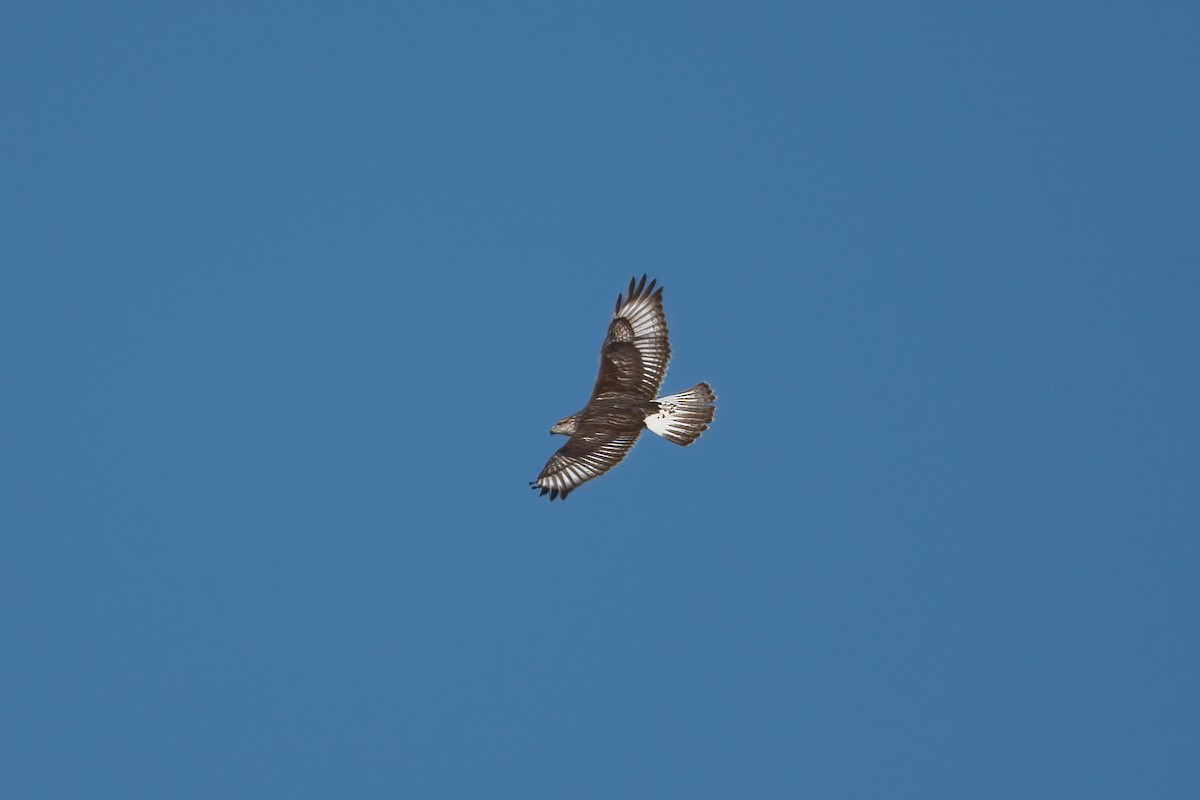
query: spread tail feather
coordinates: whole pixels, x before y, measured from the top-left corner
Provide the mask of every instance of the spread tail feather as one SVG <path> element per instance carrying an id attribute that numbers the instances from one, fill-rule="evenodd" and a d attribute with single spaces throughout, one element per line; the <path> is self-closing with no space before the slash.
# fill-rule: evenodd
<path id="1" fill-rule="evenodd" d="M 684 446 L 691 444 L 708 428 L 714 418 L 716 396 L 707 382 L 702 382 L 683 392 L 659 398 L 655 401 L 658 405 L 658 412 L 646 417 L 645 424 L 653 432 L 677 444 Z"/>

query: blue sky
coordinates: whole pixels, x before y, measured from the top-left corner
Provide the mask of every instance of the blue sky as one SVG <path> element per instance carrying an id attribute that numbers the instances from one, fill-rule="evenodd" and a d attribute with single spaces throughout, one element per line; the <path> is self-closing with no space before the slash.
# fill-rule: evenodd
<path id="1" fill-rule="evenodd" d="M 6 8 L 0 20 L 0 529 L 0 792 L 7 798 L 143 797 L 720 798 L 1195 797 L 1200 791 L 1200 424 L 1200 11 L 1192 4 L 776 4 L 40 4 Z M 721 398 L 715 427 L 687 450 L 647 436 L 618 469 L 553 505 L 526 487 L 557 445 L 547 429 L 587 398 L 611 304 L 630 276 L 648 273 L 663 284 L 674 349 L 667 390 L 709 380 Z"/>

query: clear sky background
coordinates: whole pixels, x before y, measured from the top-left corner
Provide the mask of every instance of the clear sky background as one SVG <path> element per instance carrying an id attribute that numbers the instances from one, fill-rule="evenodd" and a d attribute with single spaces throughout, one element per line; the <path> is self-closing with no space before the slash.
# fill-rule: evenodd
<path id="1" fill-rule="evenodd" d="M 746 3 L 9 4 L 0 23 L 0 787 L 3 798 L 616 798 L 1105 798 L 1200 797 L 1200 11 L 1195 3 Z M 715 427 L 687 450 L 647 435 L 618 469 L 553 505 L 526 486 L 559 444 L 548 428 L 587 399 L 616 293 L 643 271 L 663 283 L 675 354 L 665 389 L 710 380 L 720 397 Z"/>

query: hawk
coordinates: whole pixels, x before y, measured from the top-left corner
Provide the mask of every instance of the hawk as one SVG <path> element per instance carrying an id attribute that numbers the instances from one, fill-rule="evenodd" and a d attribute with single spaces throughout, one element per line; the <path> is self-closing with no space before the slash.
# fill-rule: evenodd
<path id="1" fill-rule="evenodd" d="M 624 459 L 645 428 L 683 447 L 694 442 L 714 419 L 716 397 L 708 383 L 702 382 L 683 392 L 656 398 L 664 377 L 671 352 L 661 289 L 643 275 L 640 281 L 631 279 L 627 292 L 618 295 L 616 307 L 602 347 L 599 376 L 586 407 L 556 423 L 550 433 L 569 436 L 568 442 L 552 456 L 531 486 L 551 499 L 566 498 L 576 487 L 608 471 Z"/>

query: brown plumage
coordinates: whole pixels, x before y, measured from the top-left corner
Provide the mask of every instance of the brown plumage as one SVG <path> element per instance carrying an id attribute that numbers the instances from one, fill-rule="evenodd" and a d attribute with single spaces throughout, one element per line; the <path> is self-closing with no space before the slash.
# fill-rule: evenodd
<path id="1" fill-rule="evenodd" d="M 606 472 L 625 458 L 645 427 L 680 445 L 692 444 L 714 419 L 716 398 L 708 384 L 703 382 L 680 394 L 657 398 L 671 353 L 661 289 L 643 275 L 640 281 L 632 278 L 627 292 L 619 296 L 602 348 L 599 374 L 591 398 L 582 410 L 561 420 L 550 431 L 571 437 L 550 459 L 532 486 L 553 499 L 564 498 L 579 485 Z"/>

